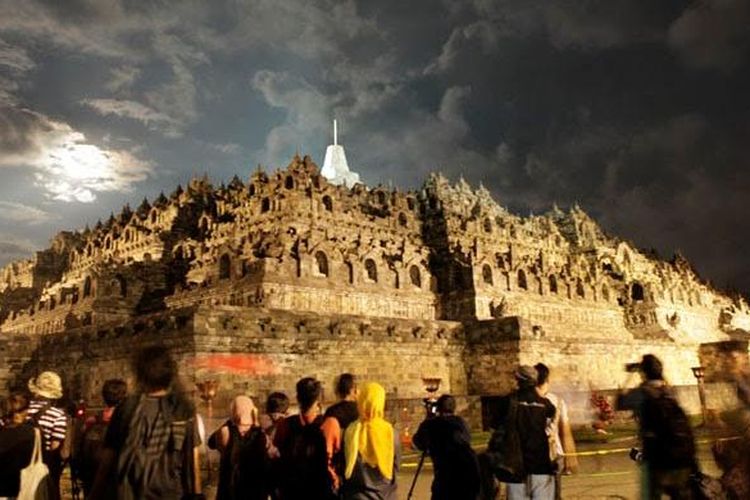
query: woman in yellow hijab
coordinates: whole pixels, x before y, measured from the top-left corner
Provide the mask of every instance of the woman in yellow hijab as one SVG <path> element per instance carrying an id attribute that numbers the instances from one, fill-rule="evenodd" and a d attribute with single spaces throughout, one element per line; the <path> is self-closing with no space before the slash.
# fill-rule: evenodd
<path id="1" fill-rule="evenodd" d="M 359 418 L 348 426 L 344 434 L 343 445 L 345 456 L 345 478 L 341 492 L 346 500 L 381 499 L 385 500 L 396 499 L 396 477 L 398 458 L 398 439 L 392 425 L 383 418 L 385 403 L 385 389 L 378 383 L 366 383 L 360 390 L 358 398 Z"/>

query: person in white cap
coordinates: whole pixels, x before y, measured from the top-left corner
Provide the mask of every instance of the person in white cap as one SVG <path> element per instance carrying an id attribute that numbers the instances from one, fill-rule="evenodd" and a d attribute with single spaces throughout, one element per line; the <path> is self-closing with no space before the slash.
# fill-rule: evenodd
<path id="1" fill-rule="evenodd" d="M 28 387 L 33 396 L 28 411 L 28 418 L 41 428 L 43 444 L 43 461 L 48 466 L 53 483 L 52 494 L 53 499 L 60 498 L 59 485 L 63 467 L 63 461 L 60 451 L 67 434 L 67 417 L 63 410 L 54 405 L 63 395 L 61 378 L 56 372 L 46 371 L 29 380 Z"/>

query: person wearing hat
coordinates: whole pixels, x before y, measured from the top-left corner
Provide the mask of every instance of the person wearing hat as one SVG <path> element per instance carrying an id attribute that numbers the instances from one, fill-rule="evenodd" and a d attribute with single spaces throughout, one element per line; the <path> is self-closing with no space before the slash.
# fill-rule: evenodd
<path id="1" fill-rule="evenodd" d="M 522 364 L 514 372 L 517 389 L 499 400 L 495 430 L 488 444 L 488 450 L 480 460 L 484 475 L 489 470 L 499 479 L 507 484 L 507 500 L 533 499 L 550 500 L 555 499 L 555 466 L 551 459 L 547 429 L 548 421 L 554 418 L 556 410 L 553 404 L 537 392 L 538 374 L 536 368 Z M 493 490 L 486 477 L 483 480 L 482 498 L 492 498 Z"/>
<path id="2" fill-rule="evenodd" d="M 56 401 L 61 398 L 63 394 L 61 378 L 56 372 L 46 371 L 29 380 L 28 387 L 33 397 L 28 409 L 28 418 L 32 421 L 42 430 L 43 460 L 49 469 L 51 478 L 53 482 L 52 499 L 60 498 L 59 485 L 63 467 L 63 460 L 60 452 L 67 434 L 67 418 L 65 411 L 55 406 Z"/>

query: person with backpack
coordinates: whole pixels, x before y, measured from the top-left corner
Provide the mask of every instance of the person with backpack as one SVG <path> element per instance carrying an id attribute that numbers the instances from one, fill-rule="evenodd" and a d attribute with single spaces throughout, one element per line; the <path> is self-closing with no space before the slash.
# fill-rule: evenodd
<path id="1" fill-rule="evenodd" d="M 323 420 L 320 410 L 320 400 L 322 389 L 320 382 L 310 376 L 299 380 L 296 385 L 296 394 L 299 407 L 299 414 L 291 415 L 278 423 L 273 445 L 278 449 L 280 456 L 278 484 L 281 500 L 294 500 L 306 498 L 321 500 L 333 497 L 332 485 L 328 471 L 325 439 L 321 427 Z"/>
<path id="2" fill-rule="evenodd" d="M 177 366 L 168 349 L 162 346 L 152 346 L 140 350 L 135 356 L 133 366 L 138 387 L 137 393 L 126 398 L 115 410 L 104 438 L 104 447 L 101 454 L 101 463 L 92 488 L 91 499 L 108 499 L 106 484 L 113 469 L 116 476 L 117 499 L 122 500 L 178 500 L 204 497 L 201 493 L 199 450 L 201 442 L 198 432 L 194 405 L 177 388 Z"/>
<path id="3" fill-rule="evenodd" d="M 250 397 L 237 395 L 231 403 L 231 417 L 209 437 L 208 444 L 209 448 L 219 450 L 221 455 L 218 488 L 216 499 L 221 500 L 241 499 L 246 500 L 267 500 L 270 490 L 268 479 L 268 438 L 259 425 L 258 411 Z"/>
<path id="4" fill-rule="evenodd" d="M 52 500 L 60 500 L 60 480 L 69 448 L 69 435 L 70 421 L 64 410 L 58 407 L 56 403 L 63 396 L 62 382 L 60 376 L 52 371 L 45 371 L 28 381 L 28 387 L 33 396 L 27 412 L 28 418 L 41 429 L 42 436 L 43 462 L 47 465 L 52 483 L 52 489 L 50 493 Z"/>
<path id="5" fill-rule="evenodd" d="M 642 457 L 643 470 L 641 495 L 643 499 L 661 499 L 663 494 L 673 499 L 692 498 L 690 478 L 697 469 L 696 453 L 693 433 L 686 415 L 663 377 L 663 365 L 657 357 L 651 354 L 645 354 L 637 367 L 643 382 L 636 388 L 617 395 L 616 406 L 617 410 L 629 410 L 633 411 L 639 423 L 639 430 L 643 448 Z"/>
<path id="6" fill-rule="evenodd" d="M 432 485 L 432 500 L 477 500 L 479 493 L 480 482 L 477 456 L 471 446 L 471 437 L 465 421 L 455 414 L 456 400 L 452 395 L 444 394 L 436 401 L 436 416 L 430 416 L 421 423 L 412 440 L 415 448 L 428 452 L 434 467 L 434 477 Z"/>
<path id="7" fill-rule="evenodd" d="M 547 430 L 548 422 L 554 418 L 556 411 L 552 403 L 537 392 L 538 372 L 533 366 L 522 365 L 517 368 L 514 374 L 517 385 L 517 390 L 498 400 L 497 420 L 486 451 L 480 458 L 483 475 L 483 485 L 482 498 L 494 498 L 495 491 L 493 476 L 507 485 L 507 499 L 512 500 L 530 499 L 539 500 L 553 500 L 555 496 L 555 465 L 551 458 Z"/>
<path id="8" fill-rule="evenodd" d="M 555 417 L 548 422 L 547 433 L 550 443 L 550 449 L 553 459 L 556 463 L 555 484 L 555 500 L 561 500 L 562 474 L 571 474 L 577 471 L 578 466 L 575 443 L 572 432 L 566 403 L 564 399 L 556 394 L 549 391 L 550 383 L 549 379 L 550 369 L 543 363 L 536 363 L 535 367 L 538 373 L 537 390 L 540 396 L 545 397 L 554 405 L 556 410 Z"/>
<path id="9" fill-rule="evenodd" d="M 361 387 L 358 397 L 358 418 L 346 428 L 343 439 L 344 457 L 344 481 L 340 491 L 341 497 L 346 500 L 367 500 L 371 499 L 392 500 L 397 499 L 397 475 L 400 451 L 398 437 L 392 425 L 383 418 L 386 398 L 385 389 L 378 383 L 367 383 Z"/>
<path id="10" fill-rule="evenodd" d="M 333 482 L 333 489 L 337 491 L 343 479 L 344 467 L 344 461 L 342 445 L 342 436 L 345 429 L 358 418 L 357 401 L 357 389 L 354 376 L 350 373 L 343 373 L 338 378 L 336 384 L 336 393 L 340 400 L 328 408 L 325 413 L 322 428 L 325 438 L 329 473 Z"/>
<path id="11" fill-rule="evenodd" d="M 13 393 L 5 401 L 3 425 L 0 429 L 0 498 L 5 497 L 13 498 L 19 495 L 20 481 L 20 471 L 28 466 L 31 460 L 34 447 L 36 430 L 32 422 L 27 419 L 27 412 L 29 405 L 28 399 L 22 393 Z"/>
<path id="12" fill-rule="evenodd" d="M 85 420 L 81 436 L 78 441 L 71 465 L 82 484 L 85 497 L 89 497 L 100 461 L 105 435 L 113 414 L 118 404 L 124 400 L 127 395 L 127 383 L 120 379 L 110 379 L 105 381 L 102 387 L 102 398 L 106 407 L 96 415 Z M 114 487 L 116 483 L 114 476 L 108 483 L 111 489 L 109 496 L 115 496 Z"/>

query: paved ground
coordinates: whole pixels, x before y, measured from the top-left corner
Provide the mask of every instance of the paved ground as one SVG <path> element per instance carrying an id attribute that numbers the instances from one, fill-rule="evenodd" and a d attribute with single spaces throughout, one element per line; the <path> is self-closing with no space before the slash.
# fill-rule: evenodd
<path id="1" fill-rule="evenodd" d="M 592 444 L 578 446 L 581 453 L 579 474 L 563 477 L 562 490 L 563 498 L 575 500 L 614 499 L 638 499 L 640 475 L 638 465 L 628 458 L 628 450 L 635 444 L 635 439 L 625 437 L 605 444 Z M 397 479 L 399 486 L 399 499 L 405 500 L 415 471 L 419 456 L 415 454 L 406 454 Z M 432 468 L 428 459 L 418 478 L 413 500 L 429 500 L 432 477 Z M 710 456 L 708 440 L 699 440 L 699 455 L 703 471 L 718 477 L 718 472 Z M 69 479 L 67 475 L 63 478 L 63 498 L 71 498 Z M 206 490 L 207 498 L 213 499 L 215 490 L 209 484 Z"/>
<path id="2" fill-rule="evenodd" d="M 638 499 L 640 488 L 640 467 L 628 457 L 628 452 L 636 443 L 635 437 L 631 437 L 604 444 L 593 444 L 580 446 L 579 469 L 578 474 L 562 477 L 562 495 L 564 499 L 579 500 L 620 499 Z M 398 478 L 399 484 L 399 499 L 405 500 L 415 472 L 418 456 L 407 456 Z M 419 476 L 413 498 L 415 500 L 429 500 L 432 477 L 432 470 L 429 462 Z M 702 470 L 706 473 L 718 477 L 719 473 L 711 457 L 708 439 L 699 440 L 699 458 Z"/>

